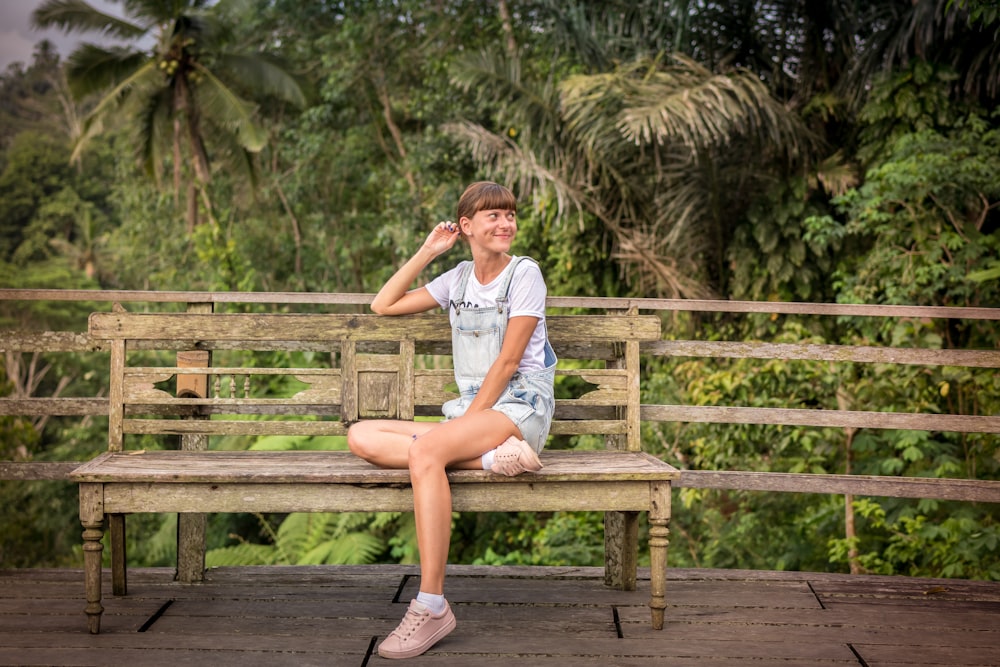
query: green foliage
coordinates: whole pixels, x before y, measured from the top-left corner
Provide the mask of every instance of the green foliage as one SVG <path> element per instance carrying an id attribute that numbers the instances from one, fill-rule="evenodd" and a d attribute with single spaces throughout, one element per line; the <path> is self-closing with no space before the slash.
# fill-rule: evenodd
<path id="1" fill-rule="evenodd" d="M 862 145 L 859 151 L 859 157 L 863 163 L 881 162 L 885 153 L 903 135 L 929 130 L 946 131 L 960 119 L 961 108 L 952 102 L 949 96 L 949 87 L 957 78 L 955 72 L 944 66 L 935 65 L 923 60 L 914 60 L 908 69 L 898 72 L 888 72 L 880 76 L 859 116 L 862 126 L 860 137 Z"/>
<path id="2" fill-rule="evenodd" d="M 974 579 L 1000 580 L 1000 530 L 992 513 L 985 513 L 973 506 L 926 500 L 915 503 L 890 502 L 888 507 L 871 499 L 861 499 L 854 502 L 857 515 L 862 518 L 859 539 L 831 539 L 830 562 L 846 562 L 849 547 L 861 552 L 858 558 L 865 571 L 874 574 L 900 574 L 917 577 L 933 571 L 937 576 Z"/>
<path id="3" fill-rule="evenodd" d="M 967 276 L 996 258 L 1000 249 L 1000 235 L 990 213 L 1000 199 L 1000 188 L 995 177 L 1000 164 L 1000 132 L 979 116 L 967 116 L 946 134 L 930 129 L 900 136 L 883 162 L 869 170 L 864 185 L 835 200 L 846 220 L 842 230 L 847 237 L 855 237 L 859 246 L 870 248 L 865 254 L 846 257 L 836 272 L 842 299 L 862 303 L 902 303 L 936 305 L 974 305 L 1000 302 L 996 283 L 970 281 Z M 828 218 L 826 226 L 836 225 Z"/>
<path id="4" fill-rule="evenodd" d="M 826 277 L 832 266 L 832 253 L 839 249 L 837 239 L 825 240 L 805 233 L 805 221 L 826 211 L 826 205 L 808 190 L 804 179 L 791 179 L 775 186 L 769 195 L 758 198 L 747 212 L 745 222 L 736 229 L 728 253 L 732 274 L 730 289 L 734 297 L 748 300 L 807 301 L 828 301 Z"/>
<path id="5" fill-rule="evenodd" d="M 500 523 L 481 537 L 477 551 L 480 555 L 472 560 L 472 564 L 499 565 L 557 565 L 596 566 L 603 563 L 604 554 L 602 513 L 589 513 L 579 512 L 569 513 L 557 512 L 552 514 L 518 513 L 516 525 Z"/>
<path id="6" fill-rule="evenodd" d="M 496 3 L 473 0 L 304 3 L 287 0 L 224 0 L 220 2 L 118 3 L 160 17 L 144 24 L 165 32 L 154 48 L 103 53 L 85 48 L 68 62 L 76 86 L 102 92 L 74 102 L 56 52 L 40 44 L 34 62 L 0 74 L 0 285 L 13 288 L 375 291 L 437 220 L 448 219 L 466 182 L 498 174 L 521 195 L 517 251 L 541 261 L 551 295 L 713 295 L 729 298 L 991 306 L 1000 303 L 997 193 L 998 117 L 982 114 L 997 98 L 997 18 L 989 2 L 783 3 L 779 12 L 758 3 L 512 2 L 514 50 L 508 50 Z M 821 569 L 997 578 L 996 524 L 988 505 L 854 499 L 856 533 L 847 536 L 843 498 L 687 489 L 672 524 L 673 565 Z M 1000 381 L 990 369 L 929 368 L 791 361 L 650 361 L 642 381 L 643 403 L 744 405 L 989 415 L 1000 413 Z M 687 468 L 999 478 L 995 435 L 676 423 L 642 427 L 647 450 Z M 209 518 L 210 563 L 418 562 L 411 514 L 355 515 L 220 515 Z M 664 315 L 668 335 L 720 340 L 994 349 L 997 335 L 989 323 L 846 318 L 822 324 L 788 318 Z M 452 560 L 465 563 L 599 564 L 603 545 L 599 513 L 455 515 Z M 0 556 L 4 564 L 60 566 L 79 563 L 75 488 L 52 483 L 4 483 L 0 499 L 9 510 Z M 1 418 L 4 458 L 79 461 L 106 447 L 106 420 Z M 99 354 L 4 359 L 3 392 L 23 391 L 31 363 L 39 380 L 31 395 L 100 395 L 107 361 Z M 0 327 L 80 330 L 93 304 L 0 302 Z M 130 517 L 129 552 L 133 564 L 168 565 L 174 556 L 172 517 Z M 218 438 L 219 449 L 344 449 L 343 438 L 276 438 Z M 208 168 L 199 176 L 199 144 L 188 140 L 192 110 L 175 116 L 169 94 L 194 91 Z M 54 24 L 138 35 L 128 24 L 84 13 Z M 132 160 L 138 147 L 142 163 L 182 178 L 172 193 L 155 188 Z M 260 365 L 324 365 L 323 359 L 275 355 L 259 358 Z M 551 447 L 602 447 L 601 438 L 559 438 Z M 122 98 L 100 96 L 124 77 L 134 84 Z M 429 267 L 427 276 L 461 259 L 458 252 Z M 293 77 L 307 104 L 293 113 Z M 80 66 L 107 56 L 94 79 Z M 78 166 L 67 160 L 82 142 L 89 148 Z M 260 391 L 295 392 L 295 386 L 273 382 Z M 151 438 L 133 441 L 142 448 L 170 445 Z M 866 176 L 853 189 L 855 164 Z"/>
<path id="7" fill-rule="evenodd" d="M 270 540 L 268 544 L 251 543 L 235 535 L 238 544 L 209 550 L 206 555 L 206 566 L 266 564 L 301 565 L 330 564 L 370 564 L 384 548 L 384 541 L 367 529 L 379 526 L 378 517 L 373 522 L 371 514 L 346 513 L 340 514 L 308 513 L 293 513 L 283 519 L 276 531 L 262 514 L 257 517 Z"/>

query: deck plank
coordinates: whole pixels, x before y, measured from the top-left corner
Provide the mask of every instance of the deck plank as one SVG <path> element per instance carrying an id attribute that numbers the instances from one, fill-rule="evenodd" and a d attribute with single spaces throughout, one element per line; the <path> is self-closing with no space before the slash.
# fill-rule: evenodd
<path id="1" fill-rule="evenodd" d="M 1000 583 L 802 573 L 713 570 L 669 570 L 666 628 L 656 632 L 649 626 L 648 571 L 641 571 L 635 593 L 604 588 L 602 568 L 450 567 L 447 593 L 460 623 L 457 630 L 431 650 L 428 663 L 472 667 L 527 662 L 545 667 L 648 667 L 665 664 L 681 667 L 732 667 L 749 663 L 763 667 L 810 665 L 888 667 L 997 665 L 1000 652 Z M 417 569 L 411 566 L 214 568 L 201 584 L 174 583 L 172 568 L 131 569 L 128 597 L 106 596 L 101 635 L 88 635 L 83 610 L 82 570 L 0 570 L 0 666 L 127 664 L 138 667 L 211 664 L 227 667 L 379 664 L 369 650 L 396 625 L 418 585 Z M 110 573 L 103 574 L 110 591 Z"/>

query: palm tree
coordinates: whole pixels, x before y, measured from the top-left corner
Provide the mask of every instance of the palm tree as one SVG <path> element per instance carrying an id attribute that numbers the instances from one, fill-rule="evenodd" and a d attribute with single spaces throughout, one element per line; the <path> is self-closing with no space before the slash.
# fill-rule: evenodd
<path id="1" fill-rule="evenodd" d="M 569 76 L 557 85 L 523 76 L 520 63 L 496 54 L 483 54 L 466 62 L 453 77 L 466 90 L 490 96 L 503 111 L 497 126 L 518 129 L 516 138 L 468 121 L 450 127 L 472 147 L 476 159 L 525 193 L 551 192 L 562 214 L 575 212 L 597 218 L 614 240 L 613 258 L 625 269 L 635 292 L 650 296 L 703 298 L 724 292 L 727 272 L 725 252 L 740 212 L 767 181 L 816 160 L 821 145 L 794 113 L 773 97 L 757 75 L 737 69 L 717 74 L 685 57 L 640 57 L 601 73 Z"/>
<path id="2" fill-rule="evenodd" d="M 67 71 L 71 89 L 79 99 L 96 93 L 101 96 L 85 119 L 82 134 L 75 147 L 74 158 L 78 157 L 90 140 L 105 129 L 127 123 L 135 129 L 136 153 L 145 170 L 159 182 L 165 157 L 171 155 L 175 196 L 180 197 L 186 164 L 193 169 L 195 179 L 188 179 L 188 222 L 191 229 L 197 221 L 197 194 L 211 216 L 211 206 L 206 187 L 211 182 L 213 156 L 238 167 L 251 183 L 255 183 L 252 155 L 264 147 L 268 135 L 257 119 L 256 106 L 245 95 L 270 95 L 302 107 L 306 101 L 303 88 L 278 60 L 263 54 L 234 53 L 226 50 L 228 32 L 207 10 L 210 0 L 180 0 L 168 3 L 157 0 L 122 0 L 124 19 L 104 13 L 82 0 L 45 0 L 32 15 L 33 24 L 40 28 L 58 27 L 67 32 L 95 32 L 134 43 L 155 35 L 155 45 L 150 49 L 84 43 L 68 57 Z"/>

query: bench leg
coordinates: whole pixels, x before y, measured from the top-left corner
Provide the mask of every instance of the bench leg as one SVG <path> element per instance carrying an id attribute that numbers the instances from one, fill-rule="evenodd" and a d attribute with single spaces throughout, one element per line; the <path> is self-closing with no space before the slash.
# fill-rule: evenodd
<path id="1" fill-rule="evenodd" d="M 663 627 L 666 604 L 665 595 L 666 591 L 667 557 L 669 541 L 669 523 L 671 511 L 671 482 L 653 482 L 651 486 L 651 508 L 649 514 L 649 540 L 651 575 L 651 596 L 650 603 L 652 628 L 660 631 Z"/>
<path id="2" fill-rule="evenodd" d="M 102 561 L 104 525 L 103 500 L 103 486 L 99 484 L 80 484 L 80 517 L 83 528 L 83 548 L 86 597 L 87 603 L 85 609 L 88 619 L 88 629 L 91 634 L 98 634 L 100 630 L 101 615 L 104 609 L 101 603 L 102 595 Z"/>
<path id="3" fill-rule="evenodd" d="M 125 530 L 125 514 L 109 514 L 108 516 L 111 557 L 112 581 L 112 591 L 114 595 L 123 596 L 127 594 L 127 560 Z"/>

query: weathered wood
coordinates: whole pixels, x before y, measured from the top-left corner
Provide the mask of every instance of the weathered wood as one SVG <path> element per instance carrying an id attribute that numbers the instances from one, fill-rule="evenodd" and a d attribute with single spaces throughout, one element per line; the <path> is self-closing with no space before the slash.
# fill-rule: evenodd
<path id="1" fill-rule="evenodd" d="M 215 420 L 198 423 L 176 420 L 156 420 L 126 419 L 123 423 L 124 434 L 152 434 L 175 435 L 193 434 L 216 435 L 302 435 L 322 436 L 345 435 L 347 426 L 343 423 L 331 421 L 320 422 L 312 421 L 262 421 L 256 422 Z"/>
<path id="2" fill-rule="evenodd" d="M 921 414 L 809 409 L 759 408 L 732 406 L 644 405 L 641 410 L 643 420 L 652 421 L 764 424 L 846 428 L 872 428 L 946 431 L 980 433 L 1000 433 L 1000 417 L 945 414 Z"/>
<path id="3" fill-rule="evenodd" d="M 391 341 L 407 340 L 436 341 L 450 340 L 451 334 L 446 315 L 415 315 L 399 318 L 374 315 L 293 314 L 94 313 L 90 316 L 89 331 L 92 337 L 99 339 L 127 338 L 133 340 L 207 339 L 246 342 L 252 350 L 252 343 L 257 341 L 288 340 L 290 332 L 295 332 L 294 339 L 301 341 L 342 341 L 346 340 Z M 554 340 L 574 340 L 585 339 L 597 341 L 654 340 L 659 338 L 660 318 L 653 316 L 576 315 L 572 316 L 554 316 L 546 319 L 548 334 Z"/>
<path id="4" fill-rule="evenodd" d="M 108 414 L 109 400 L 105 398 L 13 398 L 5 397 L 0 399 L 0 416 L 104 416 Z"/>
<path id="5" fill-rule="evenodd" d="M 808 473 L 810 474 L 735 471 L 683 470 L 679 480 L 673 483 L 680 488 L 706 488 L 754 491 L 841 494 L 868 496 L 911 498 L 928 498 L 996 503 L 1000 502 L 1000 481 L 939 478 L 921 478 Z"/>
<path id="6" fill-rule="evenodd" d="M 101 603 L 102 596 L 101 566 L 104 511 L 103 502 L 103 486 L 99 484 L 81 484 L 79 488 L 80 500 L 80 520 L 83 527 L 83 548 L 85 564 L 85 587 L 87 603 L 85 609 L 88 621 L 88 629 L 91 634 L 99 633 L 103 607 Z"/>
<path id="7" fill-rule="evenodd" d="M 2 461 L 0 465 L 0 481 L 39 481 L 43 480 L 56 481 L 69 480 L 69 474 L 81 465 L 81 462 L 12 462 Z"/>
<path id="8" fill-rule="evenodd" d="M 1 330 L 0 335 L 0 352 L 24 353 L 37 352 L 91 352 L 108 350 L 107 341 L 92 338 L 87 332 L 56 331 Z"/>
<path id="9" fill-rule="evenodd" d="M 378 468 L 345 451 L 138 451 L 106 452 L 76 469 L 70 477 L 77 482 L 115 483 L 120 482 L 158 484 L 184 483 L 231 484 L 249 483 L 280 484 L 286 483 L 376 485 L 409 485 L 409 471 Z M 454 470 L 447 474 L 452 485 L 488 485 L 498 494 L 506 487 L 529 486 L 543 482 L 615 482 L 672 480 L 680 476 L 680 471 L 644 452 L 572 451 L 542 451 L 543 469 L 535 473 L 508 477 L 481 470 Z M 597 499 L 581 499 L 566 502 L 598 503 Z"/>
<path id="10" fill-rule="evenodd" d="M 681 356 L 719 358 L 809 360 L 844 362 L 877 363 L 937 366 L 950 365 L 968 367 L 1000 368 L 1000 350 L 928 349 L 862 346 L 806 344 L 777 344 L 764 342 L 665 340 L 641 344 L 643 353 L 659 356 L 677 357 Z"/>
<path id="11" fill-rule="evenodd" d="M 202 580 L 205 567 L 207 516 L 202 513 L 182 513 L 177 518 L 177 580 L 192 584 Z M 202 373 L 180 373 L 176 375 L 176 396 L 191 396 L 198 398 L 208 398 L 209 392 L 210 372 L 206 371 Z M 177 351 L 177 365 L 180 369 L 213 367 L 212 352 L 207 350 Z M 206 451 L 209 445 L 209 436 L 202 433 L 181 435 L 181 449 L 187 451 Z M 198 303 L 188 303 L 187 312 L 209 313 L 213 312 L 214 304 Z M 208 419 L 202 415 L 190 415 L 188 419 Z"/>
<path id="12" fill-rule="evenodd" d="M 109 432 L 108 447 L 109 451 L 122 451 L 124 434 L 121 425 L 124 419 L 125 393 L 124 371 L 126 363 L 126 342 L 122 338 L 111 342 L 111 349 L 109 375 Z"/>
<path id="13" fill-rule="evenodd" d="M 899 667 L 992 665 L 1000 648 L 1000 583 L 793 572 L 670 569 L 669 607 L 663 632 L 651 630 L 646 609 L 629 593 L 604 588 L 600 568 L 451 566 L 447 593 L 459 622 L 455 631 L 421 660 L 435 665 L 478 666 L 522 663 L 550 667 L 661 666 L 703 667 L 815 665 L 847 666 L 891 664 Z M 108 598 L 102 636 L 87 635 L 77 627 L 79 570 L 1 570 L 0 665 L 126 664 L 141 667 L 181 664 L 245 665 L 372 665 L 379 661 L 368 653 L 394 627 L 420 583 L 413 566 L 374 565 L 358 567 L 340 566 L 217 568 L 199 586 L 175 583 L 170 568 L 134 569 L 129 597 Z M 137 632 L 168 601 L 174 602 L 142 632 Z M 919 591 L 949 586 L 947 593 L 925 595 Z M 639 588 L 649 586 L 643 569 Z M 404 581 L 398 603 L 391 602 Z"/>

